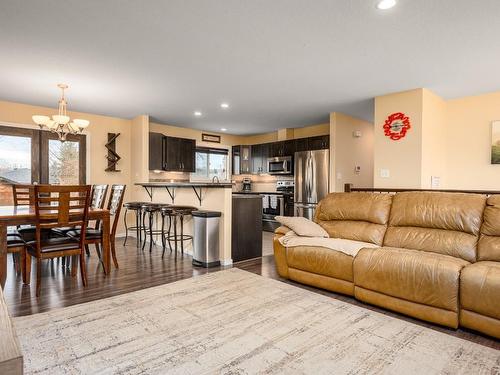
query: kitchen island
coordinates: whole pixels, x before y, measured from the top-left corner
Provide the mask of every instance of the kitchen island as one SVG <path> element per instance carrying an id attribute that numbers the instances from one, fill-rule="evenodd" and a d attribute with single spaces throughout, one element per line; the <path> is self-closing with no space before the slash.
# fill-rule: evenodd
<path id="1" fill-rule="evenodd" d="M 134 193 L 134 200 L 138 200 L 181 205 L 194 206 L 201 210 L 217 211 L 221 213 L 219 233 L 219 257 L 222 265 L 227 265 L 232 263 L 231 250 L 231 229 L 232 207 L 232 190 L 233 184 L 229 182 L 214 183 L 206 182 L 173 181 L 169 180 L 167 181 L 156 181 L 140 182 L 135 184 L 137 188 Z M 185 234 L 193 234 L 192 220 L 185 221 Z M 186 242 L 185 250 L 187 254 L 192 253 L 192 243 Z"/>

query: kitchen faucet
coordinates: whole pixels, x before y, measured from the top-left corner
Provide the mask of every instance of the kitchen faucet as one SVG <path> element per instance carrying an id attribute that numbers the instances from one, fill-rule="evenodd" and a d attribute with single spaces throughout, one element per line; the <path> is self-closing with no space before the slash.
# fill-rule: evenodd
<path id="1" fill-rule="evenodd" d="M 220 183 L 219 177 L 215 175 L 214 177 L 213 175 L 212 182 L 213 183 Z"/>

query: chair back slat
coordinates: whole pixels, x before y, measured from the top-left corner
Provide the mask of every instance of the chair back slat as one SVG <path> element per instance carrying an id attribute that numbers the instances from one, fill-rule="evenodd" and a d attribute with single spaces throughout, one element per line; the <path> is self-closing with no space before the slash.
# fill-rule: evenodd
<path id="1" fill-rule="evenodd" d="M 110 213 L 110 215 L 114 216 L 113 223 L 111 230 L 111 237 L 115 236 L 122 205 L 123 205 L 124 194 L 126 189 L 126 185 L 120 185 L 112 184 L 111 191 L 107 207 Z"/>
<path id="2" fill-rule="evenodd" d="M 34 205 L 34 185 L 22 184 L 12 184 L 13 194 L 14 206 L 25 205 Z"/>
<path id="3" fill-rule="evenodd" d="M 108 185 L 103 184 L 105 185 L 94 185 L 92 186 L 91 201 L 91 207 L 93 208 L 97 208 L 101 209 L 104 208 L 105 200 L 107 193 L 108 189 Z"/>
<path id="4" fill-rule="evenodd" d="M 85 242 L 85 235 L 88 213 L 90 202 L 90 195 L 91 187 L 88 185 L 73 185 L 69 186 L 51 185 L 36 185 L 34 195 L 36 222 L 37 251 L 40 252 L 40 242 L 42 229 L 62 227 L 81 227 L 80 245 L 83 246 Z"/>

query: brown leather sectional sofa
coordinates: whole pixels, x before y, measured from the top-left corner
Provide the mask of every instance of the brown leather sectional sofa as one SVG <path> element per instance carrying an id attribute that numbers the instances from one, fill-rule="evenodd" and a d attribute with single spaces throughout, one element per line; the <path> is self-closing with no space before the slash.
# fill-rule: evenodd
<path id="1" fill-rule="evenodd" d="M 363 248 L 353 257 L 342 252 L 321 247 L 301 246 L 284 248 L 277 239 L 290 230 L 284 226 L 276 230 L 274 245 L 276 266 L 280 276 L 302 283 L 353 296 L 359 300 L 428 321 L 455 328 L 460 325 L 500 338 L 500 196 L 490 196 L 475 194 L 427 192 L 406 192 L 390 194 L 354 192 L 350 193 L 332 193 L 319 203 L 314 220 L 326 230 L 331 237 L 360 241 L 381 246 L 376 248 Z"/>

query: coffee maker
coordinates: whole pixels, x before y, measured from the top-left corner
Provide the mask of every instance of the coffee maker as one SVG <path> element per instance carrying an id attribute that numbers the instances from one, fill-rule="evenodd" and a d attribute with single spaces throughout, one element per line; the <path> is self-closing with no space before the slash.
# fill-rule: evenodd
<path id="1" fill-rule="evenodd" d="M 243 178 L 242 183 L 242 191 L 245 192 L 250 192 L 251 190 L 251 182 L 252 184 L 251 178 L 245 177 L 247 178 Z"/>

